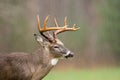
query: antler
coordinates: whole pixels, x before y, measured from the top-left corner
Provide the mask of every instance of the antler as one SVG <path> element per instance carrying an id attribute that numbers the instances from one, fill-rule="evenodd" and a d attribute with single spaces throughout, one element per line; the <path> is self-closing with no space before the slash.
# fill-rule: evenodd
<path id="1" fill-rule="evenodd" d="M 53 42 L 55 39 L 56 41 L 57 35 L 58 34 L 62 32 L 69 31 L 75 31 L 81 28 L 77 27 L 76 29 L 75 24 L 74 24 L 72 28 L 68 28 L 67 25 L 68 27 L 67 22 L 67 17 L 65 17 L 64 22 L 64 26 L 63 27 L 59 27 L 57 22 L 56 19 L 57 18 L 54 18 L 55 26 L 57 27 L 47 27 L 47 23 L 49 18 L 49 16 L 47 16 L 44 22 L 44 25 L 42 29 L 40 26 L 40 22 L 39 15 L 37 15 L 38 27 L 38 29 L 41 35 L 43 36 L 51 42 Z M 54 32 L 53 33 L 54 40 L 51 39 L 49 35 L 49 37 L 43 34 L 43 32 L 49 31 L 53 31 L 51 30 L 57 30 Z"/>
<path id="2" fill-rule="evenodd" d="M 48 15 L 46 18 L 44 23 L 44 27 L 45 28 L 41 29 L 39 16 L 38 14 L 37 17 L 38 29 L 41 35 L 46 38 L 49 42 L 53 42 L 53 40 L 49 37 L 43 34 L 43 32 L 47 31 L 46 27 L 47 29 L 46 25 L 45 27 L 47 20 L 48 22 Z"/>
<path id="3" fill-rule="evenodd" d="M 44 32 L 54 30 L 59 30 L 63 27 L 58 27 L 58 25 L 56 21 L 55 24 L 57 27 L 47 27 L 47 24 L 46 23 L 48 22 L 49 16 L 47 16 L 44 22 L 44 24 L 43 28 L 40 28 L 40 24 L 39 15 L 37 15 L 38 27 L 38 29 L 40 32 Z"/>
<path id="4" fill-rule="evenodd" d="M 62 29 L 60 29 L 55 31 L 54 34 L 54 38 L 56 39 L 57 38 L 57 34 L 62 33 L 60 32 L 71 31 L 75 31 L 81 28 L 79 27 L 76 28 L 75 26 L 77 25 L 75 24 L 71 27 L 73 28 L 68 28 L 67 25 L 68 27 L 67 22 L 67 17 L 65 17 L 64 22 L 64 26 L 60 28 Z M 55 24 L 57 24 L 56 18 L 55 20 L 54 18 Z M 58 27 L 58 26 L 57 25 L 57 27 Z"/>

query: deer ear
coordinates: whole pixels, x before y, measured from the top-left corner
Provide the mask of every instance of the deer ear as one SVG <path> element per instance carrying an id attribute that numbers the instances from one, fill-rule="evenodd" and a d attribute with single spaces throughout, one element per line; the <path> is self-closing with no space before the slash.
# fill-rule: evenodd
<path id="1" fill-rule="evenodd" d="M 47 39 L 45 39 L 39 35 L 38 34 L 34 34 L 35 40 L 42 46 L 46 46 L 48 43 L 49 42 L 45 40 Z"/>
<path id="2" fill-rule="evenodd" d="M 42 37 L 40 35 L 34 34 L 35 39 L 39 44 L 43 46 L 44 42 Z"/>

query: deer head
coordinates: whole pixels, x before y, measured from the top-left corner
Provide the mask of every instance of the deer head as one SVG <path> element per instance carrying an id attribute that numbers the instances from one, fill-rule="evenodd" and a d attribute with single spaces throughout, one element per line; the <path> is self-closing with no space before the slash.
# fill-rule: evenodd
<path id="1" fill-rule="evenodd" d="M 50 16 L 47 16 L 44 22 L 43 28 L 41 28 L 40 22 L 39 15 L 37 16 L 38 28 L 39 32 L 41 35 L 42 36 L 35 34 L 34 34 L 36 41 L 44 48 L 48 49 L 53 56 L 54 54 L 54 58 L 59 58 L 63 57 L 68 58 L 69 57 L 73 57 L 73 52 L 72 52 L 64 46 L 64 45 L 57 37 L 58 34 L 66 31 L 75 31 L 79 29 L 79 27 L 77 28 L 75 27 L 75 23 L 72 28 L 68 28 L 67 25 L 68 27 L 67 23 L 67 19 L 65 16 L 64 22 L 64 26 L 63 27 L 59 27 L 57 22 L 55 18 L 54 17 L 55 27 L 48 27 L 47 24 L 49 17 Z M 50 31 L 54 32 L 51 34 Z"/>

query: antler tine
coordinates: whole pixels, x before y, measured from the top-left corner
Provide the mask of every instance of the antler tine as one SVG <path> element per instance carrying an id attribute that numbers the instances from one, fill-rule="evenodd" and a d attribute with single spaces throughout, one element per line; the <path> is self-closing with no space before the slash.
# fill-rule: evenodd
<path id="1" fill-rule="evenodd" d="M 72 28 L 75 30 L 73 31 L 80 29 L 80 27 L 75 27 L 76 25 L 75 23 Z"/>
<path id="2" fill-rule="evenodd" d="M 40 22 L 39 15 L 37 15 L 37 19 L 38 27 L 39 32 L 41 30 L 40 26 Z"/>
<path id="3" fill-rule="evenodd" d="M 58 27 L 58 24 L 56 18 L 54 18 L 55 26 Z"/>
<path id="4" fill-rule="evenodd" d="M 67 25 L 67 17 L 65 17 L 64 22 L 64 26 L 66 29 Z"/>
<path id="5" fill-rule="evenodd" d="M 46 30 L 47 28 L 47 24 L 49 17 L 49 15 L 48 15 L 45 20 L 44 23 L 44 27 L 42 28 Z"/>

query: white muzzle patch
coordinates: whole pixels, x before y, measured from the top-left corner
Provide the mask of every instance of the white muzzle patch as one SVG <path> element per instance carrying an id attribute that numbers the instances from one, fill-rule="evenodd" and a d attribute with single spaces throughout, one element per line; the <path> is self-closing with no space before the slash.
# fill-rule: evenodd
<path id="1" fill-rule="evenodd" d="M 67 56 L 72 52 L 69 51 L 63 56 Z"/>

